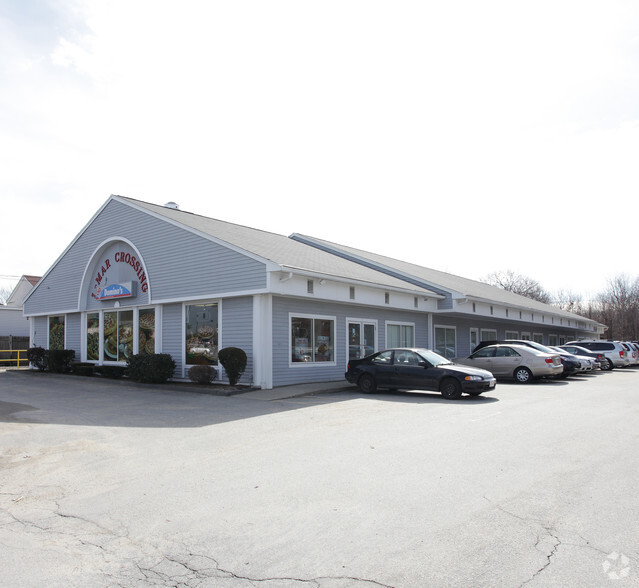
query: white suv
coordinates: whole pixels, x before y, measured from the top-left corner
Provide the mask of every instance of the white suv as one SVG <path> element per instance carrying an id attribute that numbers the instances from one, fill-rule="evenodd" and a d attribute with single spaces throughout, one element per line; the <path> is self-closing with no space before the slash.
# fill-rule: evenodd
<path id="1" fill-rule="evenodd" d="M 630 365 L 631 358 L 628 357 L 626 349 L 620 342 L 605 340 L 580 340 L 567 343 L 569 345 L 577 345 L 593 351 L 602 353 L 608 360 L 610 365 L 610 370 L 613 367 L 625 367 Z"/>
<path id="2" fill-rule="evenodd" d="M 632 342 L 628 341 L 622 341 L 621 343 L 626 349 L 630 364 L 631 365 L 635 365 L 639 364 L 639 352 Z"/>

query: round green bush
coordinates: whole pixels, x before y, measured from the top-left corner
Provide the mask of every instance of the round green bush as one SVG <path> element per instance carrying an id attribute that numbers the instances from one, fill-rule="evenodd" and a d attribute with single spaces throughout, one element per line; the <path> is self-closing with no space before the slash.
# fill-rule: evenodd
<path id="1" fill-rule="evenodd" d="M 217 376 L 217 370 L 209 365 L 193 365 L 188 372 L 189 379 L 193 382 L 199 384 L 210 384 Z"/>
<path id="2" fill-rule="evenodd" d="M 233 386 L 238 382 L 246 369 L 247 361 L 247 355 L 242 349 L 235 347 L 228 347 L 220 350 L 218 354 L 218 359 L 224 368 L 229 379 L 230 384 Z"/>

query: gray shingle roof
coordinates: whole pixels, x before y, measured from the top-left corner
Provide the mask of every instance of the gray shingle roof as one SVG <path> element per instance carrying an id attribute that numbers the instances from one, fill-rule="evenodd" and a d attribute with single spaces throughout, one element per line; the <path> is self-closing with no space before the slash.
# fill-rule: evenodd
<path id="1" fill-rule="evenodd" d="M 596 322 L 571 312 L 565 311 L 551 305 L 539 302 L 492 285 L 395 259 L 382 255 L 300 234 L 292 234 L 292 239 L 301 239 L 308 243 L 313 243 L 326 249 L 344 253 L 353 259 L 360 259 L 408 276 L 414 277 L 421 281 L 427 286 L 438 287 L 457 293 L 463 297 L 474 298 L 508 306 L 527 309 L 557 316 L 564 316 L 573 320 L 579 319 L 592 323 Z"/>
<path id="2" fill-rule="evenodd" d="M 345 279 L 398 290 L 417 292 L 422 295 L 438 297 L 434 292 L 393 277 L 294 240 L 286 236 L 223 221 L 168 207 L 149 203 L 122 196 L 112 196 L 116 199 L 135 207 L 140 208 L 211 237 L 281 266 L 284 271 L 295 270 Z"/>

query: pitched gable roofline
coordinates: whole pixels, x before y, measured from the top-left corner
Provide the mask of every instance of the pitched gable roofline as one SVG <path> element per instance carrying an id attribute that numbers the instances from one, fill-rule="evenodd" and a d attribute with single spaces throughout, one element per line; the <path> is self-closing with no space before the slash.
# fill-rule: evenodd
<path id="1" fill-rule="evenodd" d="M 436 270 L 347 246 L 329 242 L 309 236 L 295 233 L 289 236 L 293 239 L 349 259 L 356 262 L 361 263 L 417 285 L 421 285 L 439 292 L 445 295 L 455 293 L 466 299 L 493 303 L 508 307 L 548 314 L 587 322 L 591 324 L 602 325 L 596 321 L 525 297 L 488 284 Z"/>
<path id="2" fill-rule="evenodd" d="M 185 230 L 265 264 L 267 271 L 287 273 L 293 271 L 298 274 L 336 280 L 396 291 L 407 292 L 438 299 L 437 294 L 421 285 L 408 286 L 406 281 L 394 278 L 376 270 L 366 269 L 360 264 L 355 264 L 328 253 L 320 253 L 317 248 L 295 242 L 285 236 L 227 222 L 164 206 L 149 203 L 123 196 L 111 195 L 64 250 L 28 295 L 25 302 L 45 280 L 54 268 L 82 236 L 96 219 L 111 202 L 115 201 Z"/>
<path id="3" fill-rule="evenodd" d="M 73 246 L 109 203 L 113 197 L 112 195 L 94 214 L 91 218 L 63 251 L 35 285 L 34 287 L 24 300 L 24 304 L 32 296 L 45 281 L 47 277 L 55 267 Z"/>
<path id="4" fill-rule="evenodd" d="M 212 220 L 197 214 L 169 207 L 151 204 L 131 198 L 122 196 L 112 195 L 112 199 L 132 207 L 149 215 L 206 239 L 261 262 L 267 265 L 267 269 L 271 271 L 283 271 L 283 267 L 267 258 L 261 256 L 250 250 L 240 247 L 229 241 L 217 237 L 209 232 L 197 227 L 197 221 L 190 223 L 184 220 L 190 216 L 195 219 Z M 240 225 L 233 225 L 239 228 Z M 225 221 L 216 221 L 221 223 Z M 233 223 L 224 223 L 230 225 Z"/>
<path id="5" fill-rule="evenodd" d="M 407 286 L 406 280 L 400 280 L 371 268 L 364 269 L 362 264 L 355 264 L 332 254 L 320 252 L 317 247 L 312 247 L 292 240 L 282 235 L 204 216 L 174 208 L 152 204 L 120 196 L 116 198 L 182 228 L 190 231 L 265 263 L 270 271 L 293 271 L 297 274 L 357 283 L 379 288 L 385 288 L 437 298 L 437 294 L 420 284 L 414 284 L 412 288 Z"/>

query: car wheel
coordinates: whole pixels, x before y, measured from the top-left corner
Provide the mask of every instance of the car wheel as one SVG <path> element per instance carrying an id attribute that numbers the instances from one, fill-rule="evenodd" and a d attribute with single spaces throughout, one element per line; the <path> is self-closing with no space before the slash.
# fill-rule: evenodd
<path id="1" fill-rule="evenodd" d="M 610 371 L 614 368 L 614 364 L 613 363 L 610 359 L 606 358 L 604 362 L 602 363 L 601 368 L 602 371 Z"/>
<path id="2" fill-rule="evenodd" d="M 513 376 L 518 383 L 529 383 L 533 380 L 533 376 L 531 371 L 526 367 L 519 367 L 514 371 Z"/>
<path id="3" fill-rule="evenodd" d="M 369 394 L 374 393 L 377 389 L 377 384 L 374 377 L 369 374 L 363 374 L 358 381 L 358 386 L 360 390 L 364 393 Z"/>
<path id="4" fill-rule="evenodd" d="M 447 378 L 441 383 L 440 387 L 440 391 L 443 397 L 449 399 L 459 399 L 462 395 L 462 391 L 460 383 L 455 379 L 451 378 Z"/>

